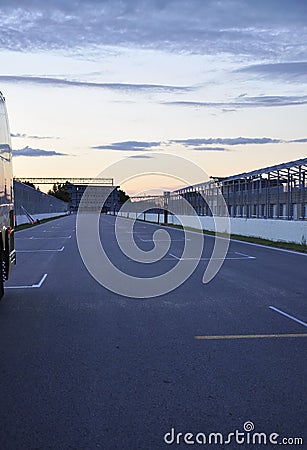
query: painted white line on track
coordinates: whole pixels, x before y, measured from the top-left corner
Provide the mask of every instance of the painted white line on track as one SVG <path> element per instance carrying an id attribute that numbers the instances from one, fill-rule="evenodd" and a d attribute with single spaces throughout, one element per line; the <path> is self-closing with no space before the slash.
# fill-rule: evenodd
<path id="1" fill-rule="evenodd" d="M 269 334 L 247 335 L 215 335 L 211 336 L 209 335 L 197 336 L 193 337 L 198 340 L 230 340 L 235 339 L 233 340 L 240 339 L 260 339 L 267 338 L 269 339 L 274 338 L 272 339 L 281 338 L 294 338 L 307 337 L 307 333 L 302 334 L 302 333 L 298 334 Z"/>
<path id="2" fill-rule="evenodd" d="M 171 253 L 169 253 L 170 256 L 178 260 L 179 260 L 183 259 Z"/>
<path id="3" fill-rule="evenodd" d="M 56 233 L 54 231 L 48 230 L 44 230 L 41 232 L 45 233 Z M 70 232 L 70 230 L 62 230 L 62 231 L 66 232 L 64 231 Z M 75 231 L 73 228 L 72 231 Z M 42 231 L 38 231 L 40 232 Z"/>
<path id="4" fill-rule="evenodd" d="M 158 239 L 157 242 L 182 242 L 189 241 L 192 239 L 172 239 L 171 237 L 168 239 Z M 153 239 L 144 239 L 138 236 L 141 241 L 146 242 L 153 242 Z"/>
<path id="5" fill-rule="evenodd" d="M 238 252 L 234 252 L 235 254 L 251 259 L 255 259 L 257 258 L 243 253 Z"/>
<path id="6" fill-rule="evenodd" d="M 62 236 L 46 237 L 33 237 L 33 236 L 29 238 L 21 238 L 17 237 L 17 240 L 41 240 L 58 239 L 71 239 L 72 236 L 70 235 L 68 236 Z"/>
<path id="7" fill-rule="evenodd" d="M 48 230 L 36 230 L 40 233 L 55 233 L 54 231 Z M 63 229 L 60 231 L 65 231 L 63 232 L 67 231 L 67 233 L 70 233 L 70 230 L 64 230 Z M 71 231 L 75 231 L 74 227 Z"/>
<path id="8" fill-rule="evenodd" d="M 48 275 L 49 274 L 44 274 L 42 278 L 41 279 L 38 284 L 29 285 L 13 286 L 6 286 L 5 289 L 25 289 L 30 288 L 28 289 L 36 288 L 40 288 L 46 279 Z"/>
<path id="9" fill-rule="evenodd" d="M 306 327 L 307 327 L 307 323 L 304 322 L 289 314 L 278 309 L 273 306 L 269 306 L 269 308 L 282 315 L 302 325 Z"/>
<path id="10" fill-rule="evenodd" d="M 153 263 L 151 264 L 160 263 L 164 261 L 174 261 L 174 259 L 173 258 L 163 257 L 162 258 L 156 261 L 146 260 L 145 259 L 142 261 L 135 261 L 134 259 L 130 258 L 128 258 L 128 262 L 133 262 L 141 264 L 146 263 L 146 264 Z"/>
<path id="11" fill-rule="evenodd" d="M 63 251 L 65 247 L 63 246 L 62 248 L 58 249 L 46 249 L 30 250 L 17 250 L 17 253 L 28 253 L 45 252 L 61 252 Z"/>
<path id="12" fill-rule="evenodd" d="M 201 261 L 220 260 L 226 260 L 224 261 L 231 260 L 238 260 L 257 259 L 253 257 L 244 256 L 240 257 L 225 257 L 218 258 L 220 257 L 214 258 L 207 257 L 209 258 L 203 257 L 199 258 L 195 257 L 187 257 L 181 258 L 183 257 L 179 257 L 171 253 L 169 253 L 169 255 L 178 260 L 197 260 Z"/>

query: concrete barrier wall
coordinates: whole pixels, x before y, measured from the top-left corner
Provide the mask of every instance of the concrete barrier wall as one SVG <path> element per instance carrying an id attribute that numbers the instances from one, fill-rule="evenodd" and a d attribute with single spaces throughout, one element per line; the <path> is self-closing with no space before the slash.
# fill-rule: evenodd
<path id="1" fill-rule="evenodd" d="M 34 219 L 38 219 L 57 216 L 58 215 L 65 214 L 68 210 L 68 203 L 62 201 L 52 196 L 48 195 L 22 183 L 18 182 L 14 180 L 14 206 L 17 224 L 25 223 L 29 221 L 24 212 L 23 208 L 25 208 Z"/>
<path id="2" fill-rule="evenodd" d="M 57 217 L 63 215 L 69 214 L 69 212 L 64 213 L 64 212 L 60 213 L 51 213 L 39 214 L 35 214 L 35 219 L 41 220 L 47 218 Z M 28 217 L 25 215 L 16 215 L 16 221 L 17 225 L 20 225 L 25 223 L 29 223 Z"/>
<path id="3" fill-rule="evenodd" d="M 265 219 L 251 219 L 231 218 L 231 232 L 234 234 L 249 236 L 258 237 L 275 241 L 293 242 L 301 244 L 306 244 L 307 236 L 307 221 L 300 221 Z"/>
<path id="4" fill-rule="evenodd" d="M 307 238 L 307 220 L 303 221 L 270 219 L 254 219 L 230 218 L 230 233 L 243 236 L 256 237 L 276 241 L 293 242 L 301 244 L 306 244 Z M 169 215 L 169 223 L 176 225 L 183 225 L 210 231 L 215 231 L 214 221 L 213 217 L 207 216 L 193 216 L 181 215 L 175 216 Z M 156 223 L 163 222 L 164 216 L 160 214 L 145 213 L 145 220 Z M 135 218 L 137 214 L 133 213 L 129 213 L 130 218 Z M 144 221 L 144 213 L 141 213 L 138 218 Z M 119 213 L 119 215 L 127 217 L 128 213 Z"/>

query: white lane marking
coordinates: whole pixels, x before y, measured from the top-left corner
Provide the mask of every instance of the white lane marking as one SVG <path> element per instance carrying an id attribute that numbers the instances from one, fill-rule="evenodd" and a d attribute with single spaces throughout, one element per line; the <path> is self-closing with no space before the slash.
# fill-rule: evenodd
<path id="1" fill-rule="evenodd" d="M 48 275 L 49 274 L 44 274 L 42 278 L 41 279 L 38 284 L 29 285 L 13 286 L 6 286 L 5 289 L 22 289 L 31 288 L 40 288 L 46 279 Z"/>
<path id="2" fill-rule="evenodd" d="M 119 233 L 122 234 L 133 234 L 137 236 L 140 235 L 144 235 L 149 233 L 142 232 L 138 232 L 138 230 L 129 231 L 123 230 L 119 230 Z"/>
<path id="3" fill-rule="evenodd" d="M 306 327 L 307 327 L 307 323 L 304 322 L 291 315 L 288 314 L 278 309 L 273 306 L 269 306 L 269 308 L 288 318 Z"/>
<path id="4" fill-rule="evenodd" d="M 235 254 L 251 259 L 255 259 L 257 258 L 243 253 L 238 252 L 234 252 Z"/>
<path id="5" fill-rule="evenodd" d="M 231 242 L 254 246 L 267 249 L 274 250 L 287 253 L 298 255 L 307 256 L 307 253 L 291 250 L 289 250 L 277 247 L 271 246 L 267 246 L 262 244 L 258 244 L 250 242 L 232 239 L 231 240 L 230 238 Z M 209 235 L 205 235 L 209 237 L 213 237 L 215 236 Z M 217 238 L 221 239 L 225 239 L 226 238 L 220 237 Z"/>
<path id="6" fill-rule="evenodd" d="M 17 253 L 27 253 L 44 252 L 61 252 L 63 251 L 65 247 L 64 246 L 60 249 L 47 249 L 31 250 L 17 250 Z"/>
<path id="7" fill-rule="evenodd" d="M 255 259 L 257 258 L 247 256 L 237 257 L 215 258 L 205 257 L 198 258 L 194 257 L 184 257 L 186 258 L 179 257 L 171 253 L 169 253 L 169 255 L 178 260 L 196 260 L 203 261 L 218 260 L 242 260 L 251 259 Z"/>
<path id="8" fill-rule="evenodd" d="M 143 261 L 136 261 L 133 259 L 132 258 L 128 258 L 128 262 L 143 263 L 153 263 L 151 264 L 159 263 L 165 261 L 173 261 L 173 258 L 162 257 L 161 259 L 156 261 L 151 261 L 149 258 L 148 260 L 144 259 Z"/>
<path id="9" fill-rule="evenodd" d="M 41 231 L 44 233 L 54 233 L 54 231 L 46 230 Z M 76 231 L 74 229 L 71 231 Z M 68 232 L 70 231 L 68 230 L 67 230 Z M 64 231 L 66 230 L 61 230 Z"/>
<path id="10" fill-rule="evenodd" d="M 63 236 L 47 237 L 33 237 L 33 236 L 29 238 L 17 238 L 17 240 L 29 240 L 27 239 L 34 240 L 40 240 L 57 239 L 71 239 L 72 236 L 70 235 L 68 236 Z"/>
<path id="11" fill-rule="evenodd" d="M 37 285 L 34 285 L 34 287 L 40 288 L 44 282 L 48 275 L 49 274 L 44 274 L 44 275 L 40 281 Z"/>
<path id="12" fill-rule="evenodd" d="M 158 239 L 157 242 L 182 242 L 189 241 L 192 239 L 185 239 L 187 240 L 181 239 L 172 239 L 170 236 L 170 239 Z M 141 241 L 146 242 L 153 242 L 153 239 L 144 239 L 138 236 Z"/>

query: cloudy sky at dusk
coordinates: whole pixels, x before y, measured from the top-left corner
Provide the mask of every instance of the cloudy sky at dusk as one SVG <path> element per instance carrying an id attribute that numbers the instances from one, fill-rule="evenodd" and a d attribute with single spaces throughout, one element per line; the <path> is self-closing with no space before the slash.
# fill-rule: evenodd
<path id="1" fill-rule="evenodd" d="M 95 176 L 109 164 L 131 155 L 141 158 L 154 151 L 174 153 L 194 161 L 210 175 L 224 176 L 301 158 L 307 157 L 307 2 L 303 0 L 223 0 L 56 0 L 49 2 L 37 0 L 0 0 L 0 88 L 7 100 L 14 153 L 14 171 L 16 176 Z"/>

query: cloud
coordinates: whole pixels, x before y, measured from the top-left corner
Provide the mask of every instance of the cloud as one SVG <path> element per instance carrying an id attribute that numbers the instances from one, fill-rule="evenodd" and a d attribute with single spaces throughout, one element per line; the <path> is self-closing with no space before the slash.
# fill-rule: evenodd
<path id="1" fill-rule="evenodd" d="M 307 138 L 302 138 L 298 139 L 296 139 L 289 141 L 292 143 L 307 143 Z"/>
<path id="2" fill-rule="evenodd" d="M 128 151 L 145 151 L 149 150 L 153 147 L 159 147 L 161 144 L 161 142 L 153 142 L 133 141 L 126 141 L 122 142 L 118 142 L 112 143 L 108 145 L 100 145 L 91 147 L 91 148 L 99 150 L 107 150 Z"/>
<path id="3" fill-rule="evenodd" d="M 292 106 L 303 105 L 307 104 L 307 94 L 302 96 L 261 96 L 251 97 L 245 96 L 243 102 L 237 105 L 239 106 L 244 107 L 265 107 L 288 106 Z"/>
<path id="4" fill-rule="evenodd" d="M 199 151 L 229 151 L 229 148 L 223 146 L 253 145 L 280 144 L 303 143 L 307 142 L 307 138 L 294 139 L 290 140 L 286 140 L 278 138 L 262 137 L 230 137 L 232 138 L 224 137 L 206 137 L 204 138 L 173 139 L 166 141 L 130 141 L 116 142 L 105 145 L 92 146 L 91 148 L 95 150 L 127 151 L 142 152 L 150 151 L 158 147 L 161 147 L 165 145 L 179 144 L 184 146 L 184 147 Z M 135 158 L 148 158 L 151 156 L 143 155 L 134 155 Z"/>
<path id="5" fill-rule="evenodd" d="M 30 139 L 43 140 L 48 139 L 46 140 L 53 139 L 59 139 L 59 137 L 49 136 L 42 136 L 32 135 L 28 135 L 24 133 L 11 133 L 11 137 L 14 138 L 21 138 Z"/>
<path id="6" fill-rule="evenodd" d="M 67 156 L 67 154 L 58 152 L 52 150 L 34 149 L 27 146 L 21 149 L 17 149 L 12 151 L 14 157 L 23 156 L 30 157 L 51 156 Z"/>
<path id="7" fill-rule="evenodd" d="M 298 62 L 286 62 L 280 63 L 260 64 L 247 66 L 240 69 L 236 70 L 236 72 L 243 73 L 248 73 L 253 74 L 257 76 L 261 76 L 275 80 L 279 78 L 286 81 L 296 82 L 303 82 L 307 83 L 307 61 L 302 61 Z"/>
<path id="8" fill-rule="evenodd" d="M 138 155 L 130 156 L 130 158 L 145 159 L 151 159 L 154 157 L 147 155 L 143 155 L 142 154 Z"/>
<path id="9" fill-rule="evenodd" d="M 250 96 L 242 95 L 232 101 L 228 102 L 214 102 L 192 101 L 180 101 L 162 102 L 162 104 L 167 105 L 184 106 L 188 107 L 201 108 L 218 108 L 223 110 L 225 108 L 234 108 L 238 109 L 245 108 L 273 107 L 298 106 L 307 104 L 307 95 L 297 96 Z"/>
<path id="10" fill-rule="evenodd" d="M 214 147 L 202 146 L 197 146 L 199 147 L 194 147 L 193 150 L 204 151 L 228 151 L 228 149 L 224 147 L 216 147 L 212 146 Z"/>
<path id="11" fill-rule="evenodd" d="M 4 19 L 0 25 L 0 47 L 14 51 L 63 49 L 79 53 L 83 51 L 84 56 L 90 52 L 84 49 L 98 49 L 103 46 L 164 49 L 170 51 L 204 54 L 224 54 L 296 59 L 307 55 L 306 43 L 307 35 L 306 24 L 307 9 L 306 2 L 302 0 L 261 0 L 254 2 L 243 0 L 222 1 L 208 0 L 86 0 L 55 0 L 51 2 L 40 2 L 36 0 L 12 0 L 1 3 L 1 15 Z"/>
<path id="12" fill-rule="evenodd" d="M 185 92 L 193 90 L 193 87 L 185 86 L 177 86 L 154 84 L 140 84 L 118 83 L 105 83 L 91 82 L 79 81 L 56 78 L 47 77 L 25 76 L 0 75 L 0 80 L 4 82 L 13 83 L 17 83 L 36 84 L 55 87 L 77 87 L 96 88 L 120 91 L 129 91 L 140 92 L 144 91 L 159 92 Z"/>
<path id="13" fill-rule="evenodd" d="M 215 144 L 232 146 L 241 145 L 253 144 L 260 145 L 272 143 L 274 144 L 286 142 L 283 140 L 264 137 L 258 138 L 248 138 L 244 137 L 230 138 L 223 138 L 217 137 L 219 138 L 193 138 L 191 139 L 173 140 L 169 142 L 174 143 L 181 144 L 187 147 L 201 146 L 206 145 L 213 145 Z M 211 147 L 202 147 L 208 149 Z"/>

